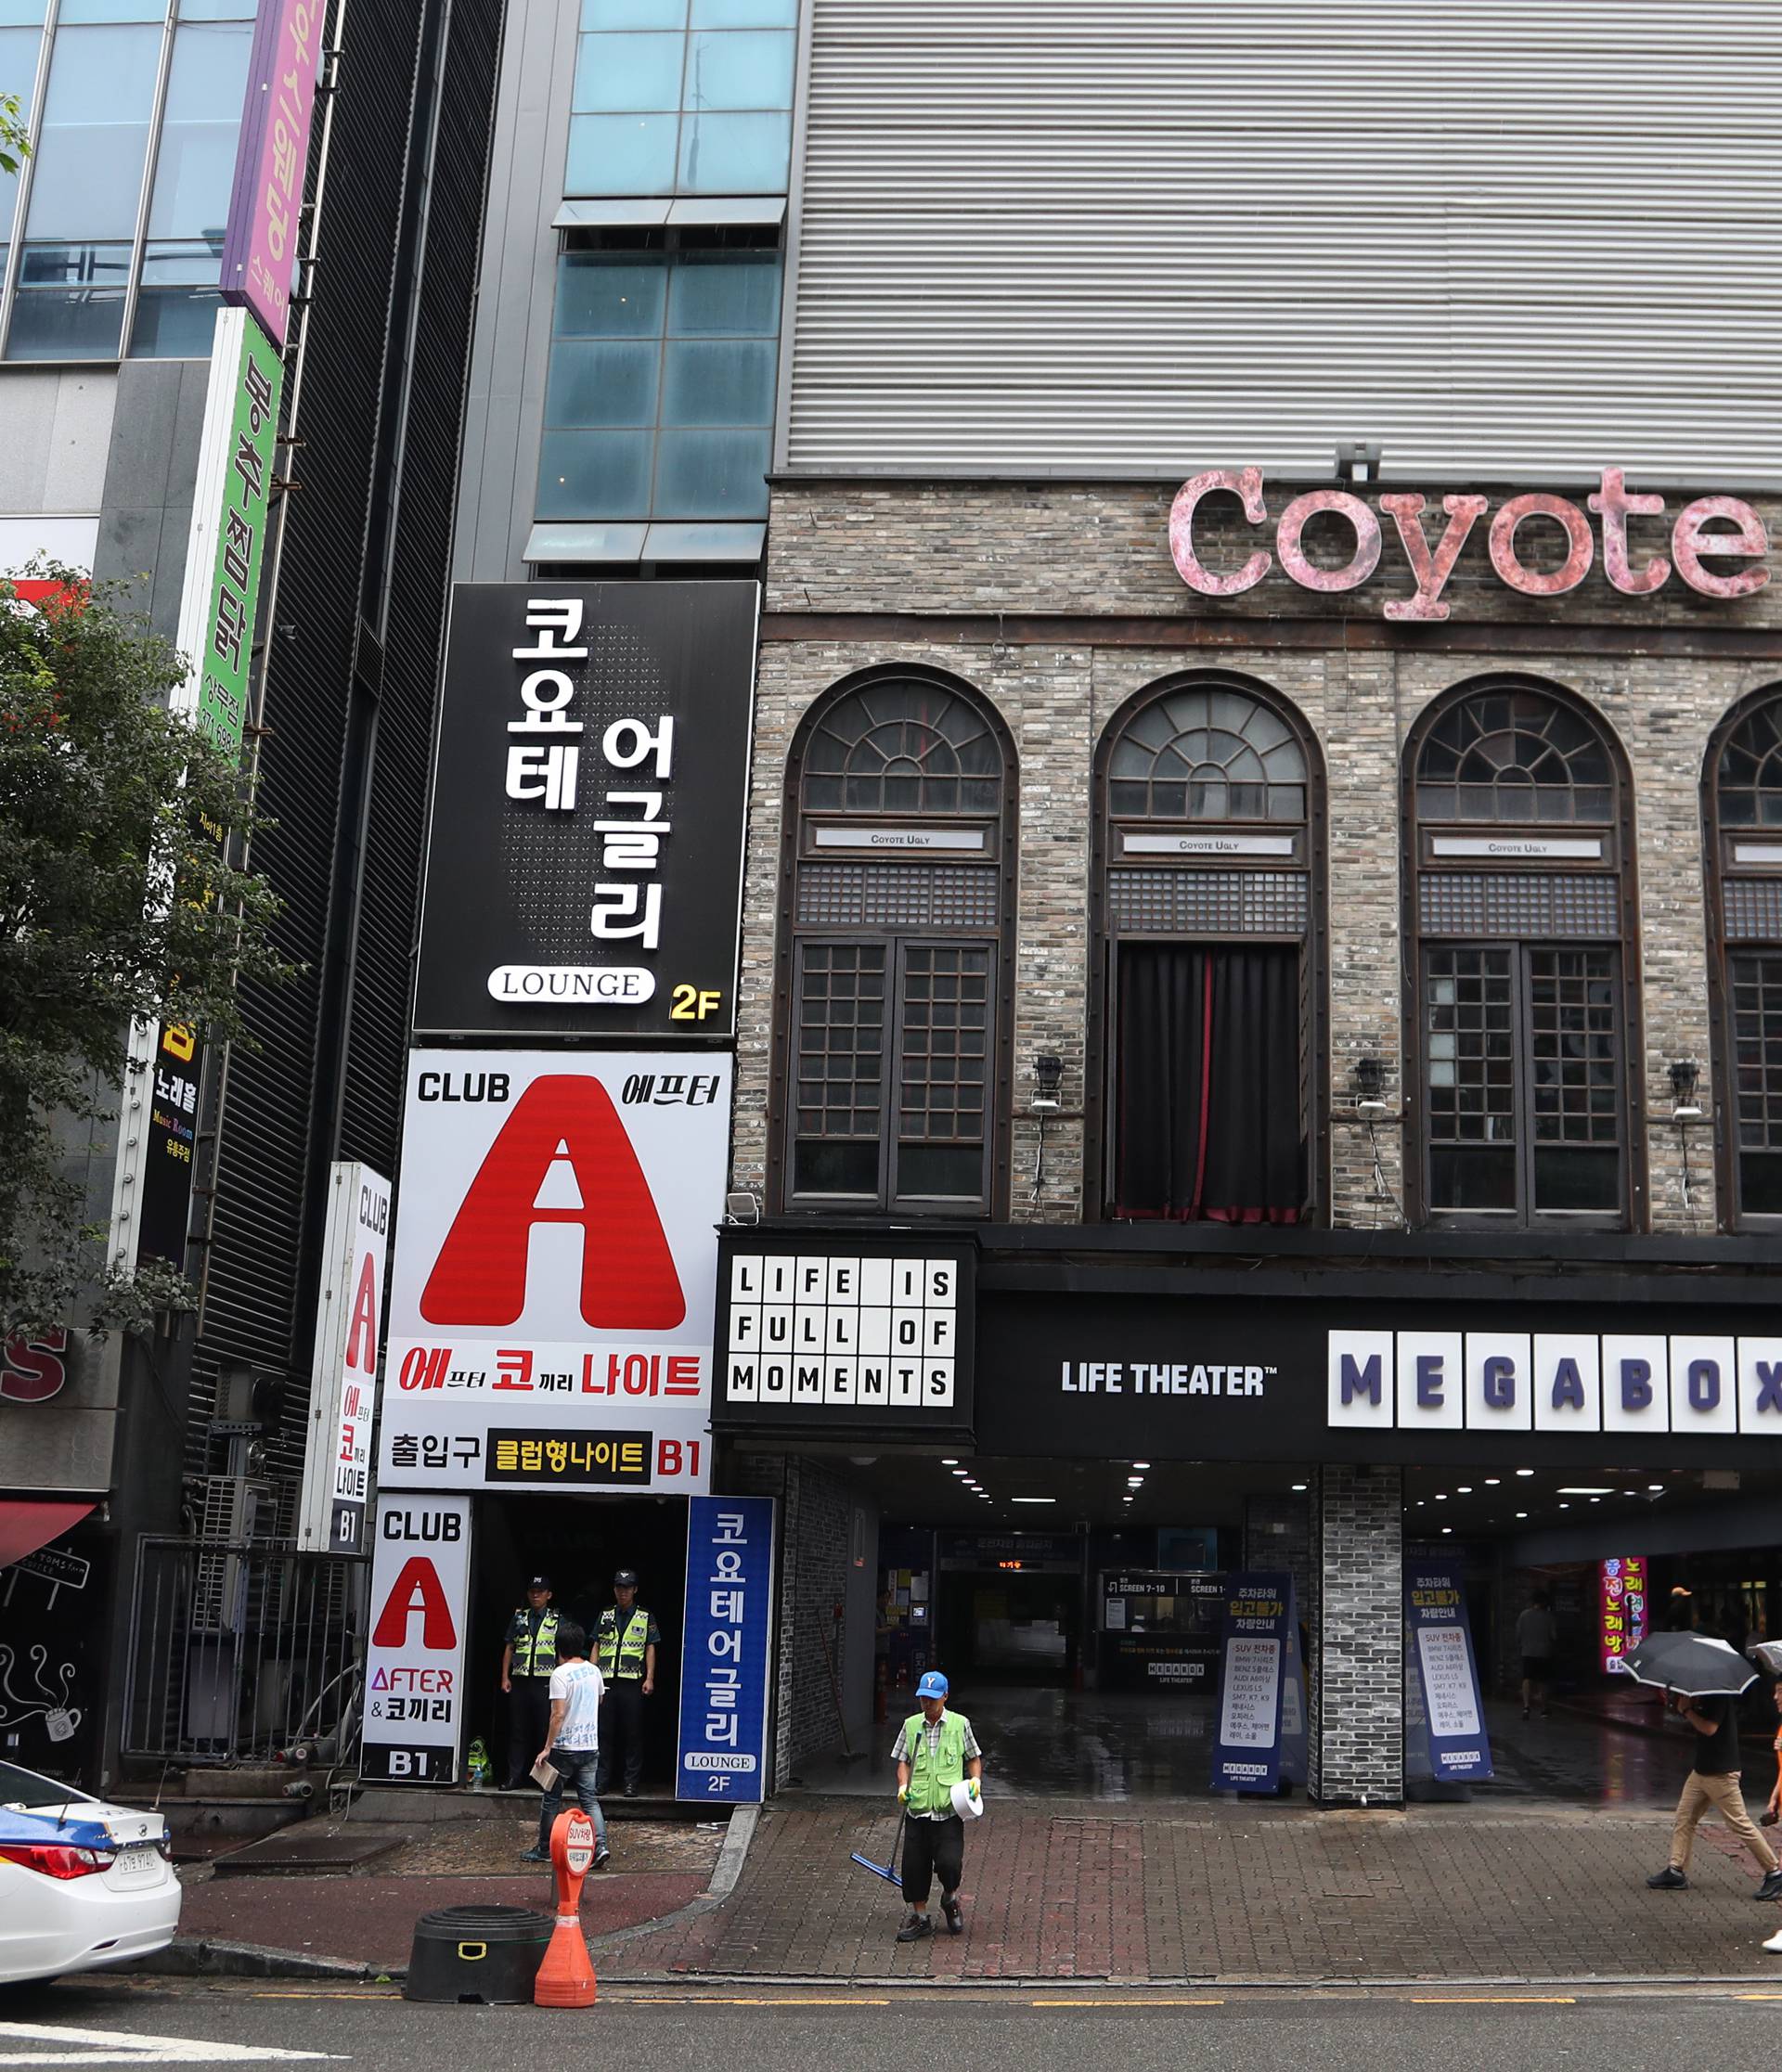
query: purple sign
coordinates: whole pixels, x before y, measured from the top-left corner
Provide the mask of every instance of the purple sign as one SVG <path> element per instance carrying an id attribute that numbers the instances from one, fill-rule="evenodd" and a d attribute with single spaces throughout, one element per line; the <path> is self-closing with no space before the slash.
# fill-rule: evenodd
<path id="1" fill-rule="evenodd" d="M 221 288 L 224 301 L 247 307 L 277 347 L 284 346 L 296 253 L 296 242 L 316 84 L 325 0 L 262 0 L 256 19 L 233 187 L 222 257 Z"/>

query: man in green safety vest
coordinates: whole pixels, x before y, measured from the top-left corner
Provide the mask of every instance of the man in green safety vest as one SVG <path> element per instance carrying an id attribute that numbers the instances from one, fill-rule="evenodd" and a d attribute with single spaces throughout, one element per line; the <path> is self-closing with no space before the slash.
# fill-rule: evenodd
<path id="1" fill-rule="evenodd" d="M 942 1673 L 930 1669 L 916 1685 L 922 1710 L 906 1720 L 892 1752 L 897 1767 L 897 1798 L 906 1817 L 901 1892 L 910 1910 L 896 1938 L 900 1943 L 914 1942 L 933 1932 L 927 1911 L 932 1876 L 939 1876 L 942 1911 L 950 1935 L 962 1933 L 962 1916 L 957 1894 L 962 1874 L 963 1821 L 956 1807 L 954 1789 L 959 1786 L 975 1805 L 978 1799 L 982 1756 L 968 1718 L 948 1712 L 949 1680 Z"/>
<path id="2" fill-rule="evenodd" d="M 613 1774 L 615 1744 L 624 1745 L 624 1796 L 638 1796 L 643 1759 L 643 1701 L 653 1693 L 660 1629 L 652 1615 L 637 1604 L 638 1577 L 634 1571 L 622 1567 L 613 1577 L 614 1603 L 601 1610 L 595 1631 L 596 1661 L 606 1685 L 600 1748 L 599 1795 L 606 1795 Z"/>
<path id="3" fill-rule="evenodd" d="M 530 1767 L 549 1726 L 549 1679 L 557 1665 L 558 1614 L 551 1607 L 552 1585 L 546 1575 L 529 1577 L 525 1591 L 526 1602 L 513 1612 L 506 1632 L 501 1667 L 501 1689 L 508 1698 L 507 1789 L 522 1789 L 530 1782 Z"/>

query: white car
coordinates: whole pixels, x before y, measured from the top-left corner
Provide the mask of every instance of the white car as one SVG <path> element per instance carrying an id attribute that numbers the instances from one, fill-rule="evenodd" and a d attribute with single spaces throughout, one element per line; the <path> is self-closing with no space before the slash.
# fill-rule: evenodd
<path id="1" fill-rule="evenodd" d="M 178 1927 L 182 1892 L 171 1861 L 168 1832 L 164 1817 L 115 1805 L 0 1760 L 0 1986 L 123 1962 L 167 1947 Z"/>

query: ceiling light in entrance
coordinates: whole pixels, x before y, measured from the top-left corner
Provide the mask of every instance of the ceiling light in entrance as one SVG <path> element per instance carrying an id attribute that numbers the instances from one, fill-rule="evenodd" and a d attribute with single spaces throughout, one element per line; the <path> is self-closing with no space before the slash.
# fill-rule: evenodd
<path id="1" fill-rule="evenodd" d="M 1596 1486 L 1561 1486 L 1556 1492 L 1562 1496 L 1580 1496 L 1596 1498 L 1614 1493 L 1610 1487 Z"/>
<path id="2" fill-rule="evenodd" d="M 1133 1461 L 1131 1465 L 1135 1471 L 1148 1471 L 1152 1463 L 1146 1461 Z"/>
<path id="3" fill-rule="evenodd" d="M 1032 1505 L 1053 1505 L 1057 1500 L 1053 1496 L 1023 1496 L 1013 1498 L 1009 1500 L 1014 1503 Z"/>
<path id="4" fill-rule="evenodd" d="M 1663 1493 L 1665 1486 L 1658 1484 L 1646 1485 L 1647 1493 Z"/>
<path id="5" fill-rule="evenodd" d="M 1515 1471 L 1517 1478 L 1528 1478 L 1532 1476 L 1536 1471 L 1525 1468 Z"/>
<path id="6" fill-rule="evenodd" d="M 1308 1491 L 1310 1486 L 1305 1483 L 1296 1483 L 1290 1486 L 1293 1493 L 1304 1493 Z"/>

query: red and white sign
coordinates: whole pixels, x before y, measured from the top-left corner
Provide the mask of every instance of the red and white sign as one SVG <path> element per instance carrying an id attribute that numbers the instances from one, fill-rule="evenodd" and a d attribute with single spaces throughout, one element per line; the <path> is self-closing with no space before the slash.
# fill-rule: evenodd
<path id="1" fill-rule="evenodd" d="M 710 1486 L 709 1422 L 717 1242 L 726 1175 L 731 1064 L 727 1055 L 664 1052 L 557 1053 L 443 1049 L 411 1053 L 380 1447 L 380 1481 L 389 1486 L 700 1494 Z"/>
<path id="2" fill-rule="evenodd" d="M 20 1403 L 42 1403 L 58 1395 L 66 1384 L 77 1355 L 69 1331 L 63 1327 L 54 1327 L 12 1338 L 0 1345 L 0 1400 Z"/>
<path id="3" fill-rule="evenodd" d="M 299 1544 L 305 1551 L 363 1552 L 366 1509 L 368 1495 L 392 1189 L 388 1179 L 358 1163 L 335 1163 L 324 1248 L 323 1281 L 318 1295 L 306 1456 L 299 1520 Z"/>
<path id="4" fill-rule="evenodd" d="M 1201 595 L 1229 598 L 1257 586 L 1276 564 L 1299 587 L 1325 594 L 1354 591 L 1372 579 L 1381 560 L 1384 529 L 1374 508 L 1349 491 L 1325 487 L 1299 495 L 1273 518 L 1266 503 L 1262 470 L 1248 467 L 1208 470 L 1186 481 L 1173 501 L 1169 525 L 1171 557 L 1185 585 Z M 1683 584 L 1708 599 L 1724 602 L 1747 598 L 1768 585 L 1768 534 L 1758 511 L 1739 498 L 1716 495 L 1689 501 L 1671 519 L 1664 496 L 1628 492 L 1622 470 L 1604 469 L 1599 490 L 1587 497 L 1589 510 L 1600 516 L 1604 572 L 1611 587 L 1625 596 L 1644 597 L 1664 586 L 1674 570 Z M 1509 498 L 1491 519 L 1486 537 L 1491 567 L 1507 587 L 1537 599 L 1563 596 L 1583 583 L 1595 559 L 1596 539 L 1590 520 L 1577 502 L 1536 491 Z M 1392 520 L 1414 581 L 1414 595 L 1384 603 L 1388 621 L 1444 622 L 1451 609 L 1441 597 L 1469 535 L 1490 508 L 1490 498 L 1477 494 L 1445 495 L 1434 539 L 1425 531 L 1425 497 L 1414 492 L 1380 495 L 1379 508 Z M 1203 564 L 1195 542 L 1195 518 L 1204 498 L 1217 491 L 1236 497 L 1247 527 L 1273 527 L 1274 555 L 1259 545 L 1236 566 L 1220 571 Z M 1306 554 L 1302 536 L 1310 521 L 1324 515 L 1347 526 L 1350 558 L 1340 567 L 1320 567 Z M 1536 533 L 1563 540 L 1564 556 L 1551 566 L 1531 566 L 1524 548 Z"/>
<path id="5" fill-rule="evenodd" d="M 448 1783 L 456 1781 L 462 1724 L 471 1526 L 470 1501 L 463 1497 L 383 1496 L 377 1506 L 371 1590 L 371 1624 L 367 1651 L 361 1776 L 380 1782 Z"/>

